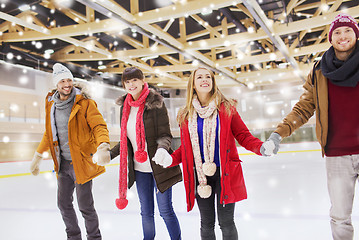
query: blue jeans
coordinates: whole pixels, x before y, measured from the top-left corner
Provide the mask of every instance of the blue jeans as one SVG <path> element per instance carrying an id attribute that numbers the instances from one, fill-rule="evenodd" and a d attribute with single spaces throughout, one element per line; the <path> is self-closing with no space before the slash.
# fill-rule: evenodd
<path id="1" fill-rule="evenodd" d="M 175 213 L 172 206 L 172 188 L 170 188 L 163 193 L 158 191 L 152 173 L 146 173 L 135 171 L 136 183 L 137 190 L 139 198 L 141 209 L 142 223 L 144 238 L 144 240 L 153 240 L 155 237 L 154 205 L 154 191 L 156 191 L 156 195 L 158 207 L 161 216 L 165 222 L 168 231 L 170 236 L 171 240 L 181 240 L 181 232 L 179 223 Z"/>

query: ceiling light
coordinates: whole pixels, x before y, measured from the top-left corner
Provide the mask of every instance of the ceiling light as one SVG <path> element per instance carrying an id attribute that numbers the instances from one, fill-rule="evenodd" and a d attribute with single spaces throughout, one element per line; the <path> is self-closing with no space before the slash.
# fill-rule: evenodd
<path id="1" fill-rule="evenodd" d="M 65 7 L 70 8 L 74 1 L 72 0 L 55 0 L 55 3 L 61 6 Z"/>
<path id="2" fill-rule="evenodd" d="M 272 61 L 276 59 L 277 57 L 275 53 L 271 53 L 270 56 L 270 60 L 272 60 Z"/>
<path id="3" fill-rule="evenodd" d="M 41 42 L 36 42 L 35 47 L 38 49 L 42 48 L 42 46 L 43 46 Z"/>
<path id="4" fill-rule="evenodd" d="M 327 12 L 329 10 L 329 6 L 326 4 L 322 4 L 321 7 L 322 11 Z"/>
<path id="5" fill-rule="evenodd" d="M 8 143 L 10 140 L 11 139 L 7 136 L 4 136 L 2 139 L 2 140 L 4 143 Z"/>
<path id="6" fill-rule="evenodd" d="M 201 12 L 202 15 L 207 15 L 212 13 L 212 9 L 208 8 L 203 8 Z"/>
<path id="7" fill-rule="evenodd" d="M 19 10 L 23 11 L 22 12 L 30 10 L 30 6 L 28 4 L 24 4 L 24 5 L 19 6 Z"/>
<path id="8" fill-rule="evenodd" d="M 192 65 L 194 66 L 198 66 L 199 65 L 199 61 L 195 59 L 194 61 L 193 59 Z"/>
<path id="9" fill-rule="evenodd" d="M 6 57 L 7 55 L 7 59 L 12 60 L 14 56 L 13 53 L 9 52 L 10 53 L 7 53 Z"/>
<path id="10" fill-rule="evenodd" d="M 106 69 L 106 66 L 105 65 L 102 65 L 98 66 L 98 68 L 99 70 Z"/>
<path id="11" fill-rule="evenodd" d="M 44 53 L 49 54 L 55 53 L 54 52 L 54 50 L 52 49 L 48 49 L 44 51 Z"/>
<path id="12" fill-rule="evenodd" d="M 240 53 L 237 55 L 237 57 L 240 61 L 241 60 L 244 58 L 244 54 Z"/>

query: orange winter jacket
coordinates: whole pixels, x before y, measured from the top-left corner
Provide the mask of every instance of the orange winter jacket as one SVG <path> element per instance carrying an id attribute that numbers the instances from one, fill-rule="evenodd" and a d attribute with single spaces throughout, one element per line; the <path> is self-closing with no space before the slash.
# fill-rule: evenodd
<path id="1" fill-rule="evenodd" d="M 83 184 L 89 181 L 95 177 L 105 172 L 105 168 L 94 163 L 92 159 L 93 154 L 96 152 L 98 145 L 104 142 L 109 143 L 109 134 L 106 123 L 98 109 L 95 101 L 89 98 L 78 88 L 73 87 L 76 92 L 75 101 L 70 114 L 68 125 L 69 131 L 68 130 L 69 145 L 77 184 Z M 59 173 L 60 157 L 60 152 L 57 134 L 57 130 L 55 126 L 55 122 L 54 111 L 55 107 L 53 98 L 55 91 L 48 94 L 45 100 L 46 101 L 45 108 L 46 113 L 45 126 L 45 131 L 42 140 L 37 149 L 37 152 L 42 153 L 50 149 L 51 154 L 54 162 L 54 168 L 57 174 Z"/>

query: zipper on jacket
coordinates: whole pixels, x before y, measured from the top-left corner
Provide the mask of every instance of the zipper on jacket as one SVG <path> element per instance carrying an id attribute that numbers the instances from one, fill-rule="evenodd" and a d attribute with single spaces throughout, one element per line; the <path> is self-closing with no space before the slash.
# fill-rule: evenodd
<path id="1" fill-rule="evenodd" d="M 314 70 L 313 74 L 314 74 L 313 80 L 314 80 L 313 82 L 315 89 L 316 96 L 318 108 L 317 113 L 318 117 L 318 121 L 320 125 L 321 133 L 321 143 L 325 142 L 323 140 L 323 127 L 321 122 L 320 113 L 319 104 L 318 87 L 317 81 L 315 81 L 316 79 L 316 75 Z"/>
<path id="2" fill-rule="evenodd" d="M 222 189 L 223 191 L 222 190 L 223 207 L 225 207 L 225 188 L 224 179 L 227 175 L 228 177 L 228 174 L 226 172 L 224 176 L 223 179 L 223 180 L 221 184 L 223 185 Z M 228 155 L 230 151 L 230 149 L 227 149 L 226 151 L 226 155 L 225 164 L 223 165 L 227 166 L 228 159 Z M 224 170 L 226 171 L 226 169 Z"/>

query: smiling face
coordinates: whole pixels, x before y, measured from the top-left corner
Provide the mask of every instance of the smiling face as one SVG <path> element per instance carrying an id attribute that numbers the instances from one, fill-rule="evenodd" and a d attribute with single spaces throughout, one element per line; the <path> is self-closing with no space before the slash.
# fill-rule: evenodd
<path id="1" fill-rule="evenodd" d="M 213 87 L 213 82 L 211 74 L 207 69 L 203 69 L 199 68 L 195 73 L 194 78 L 194 88 L 196 91 L 197 95 L 209 95 Z"/>
<path id="2" fill-rule="evenodd" d="M 57 86 L 57 90 L 60 96 L 60 100 L 63 100 L 61 101 L 68 99 L 73 89 L 73 80 L 68 78 L 69 79 L 62 79 L 62 80 L 58 82 Z"/>
<path id="3" fill-rule="evenodd" d="M 339 27 L 334 30 L 332 34 L 332 41 L 331 43 L 334 49 L 336 56 L 339 60 L 346 60 L 349 55 L 354 51 L 356 43 L 356 35 L 354 31 L 351 27 L 343 26 L 344 27 Z"/>
<path id="4" fill-rule="evenodd" d="M 144 80 L 143 79 L 133 78 L 132 79 L 126 80 L 124 82 L 124 86 L 127 93 L 131 94 L 132 98 L 135 100 L 137 100 L 139 97 L 143 89 L 144 84 Z"/>

